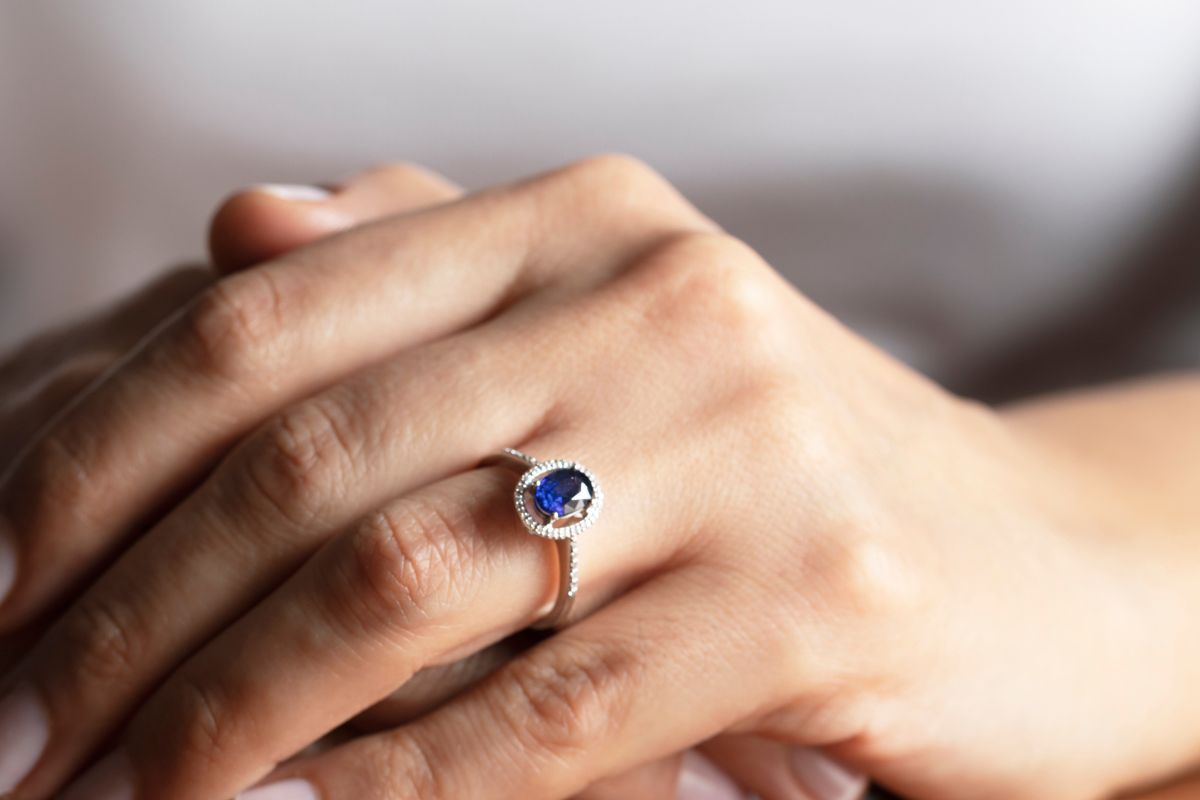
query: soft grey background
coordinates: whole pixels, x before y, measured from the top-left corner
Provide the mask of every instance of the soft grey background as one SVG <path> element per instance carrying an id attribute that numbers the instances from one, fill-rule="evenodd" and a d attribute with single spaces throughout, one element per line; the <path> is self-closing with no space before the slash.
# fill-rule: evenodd
<path id="1" fill-rule="evenodd" d="M 1175 203 L 1200 136 L 1200 5 L 1194 2 L 982 1 L 842 2 L 755 0 L 736 2 L 394 2 L 43 0 L 0 4 L 0 345 L 126 290 L 169 263 L 200 255 L 207 212 L 233 187 L 264 181 L 328 181 L 389 158 L 420 161 L 471 187 L 504 180 L 596 151 L 630 151 L 655 165 L 728 229 L 744 237 L 808 293 L 862 332 L 919 368 L 953 382 L 1026 346 L 1029 332 L 1087 308 L 1126 279 L 1145 232 Z M 1165 312 L 1134 360 L 1144 367 L 1192 362 L 1200 350 L 1196 313 Z"/>

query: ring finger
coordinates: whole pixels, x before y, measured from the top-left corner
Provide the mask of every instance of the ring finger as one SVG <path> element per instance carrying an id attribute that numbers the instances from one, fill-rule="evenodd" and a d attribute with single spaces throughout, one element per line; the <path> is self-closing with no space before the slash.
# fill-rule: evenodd
<path id="1" fill-rule="evenodd" d="M 82 779 L 73 797 L 92 797 L 112 785 L 137 787 L 133 797 L 209 798 L 227 796 L 262 776 L 290 754 L 386 696 L 420 668 L 450 662 L 530 623 L 549 600 L 557 571 L 551 547 L 525 533 L 512 506 L 513 471 L 505 467 L 488 467 L 457 475 L 398 499 L 325 547 L 286 584 L 179 669 L 132 722 L 119 751 Z M 662 544 L 646 534 L 667 521 L 616 504 L 603 520 L 609 534 L 603 546 L 586 547 L 585 592 L 604 597 L 606 580 L 644 577 L 662 564 Z M 616 490 L 639 479 L 636 468 L 618 472 L 619 455 L 598 442 L 583 442 L 573 435 L 570 447 L 585 449 L 599 472 L 617 478 Z M 566 437 L 551 432 L 529 444 L 539 452 L 564 452 Z"/>

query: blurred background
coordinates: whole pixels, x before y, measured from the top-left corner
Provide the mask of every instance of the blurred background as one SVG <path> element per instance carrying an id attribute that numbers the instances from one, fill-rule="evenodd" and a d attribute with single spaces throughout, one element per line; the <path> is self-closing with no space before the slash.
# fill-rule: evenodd
<path id="1" fill-rule="evenodd" d="M 655 166 L 728 230 L 748 241 L 809 296 L 887 350 L 959 391 L 994 400 L 1114 376 L 1200 363 L 1200 20 L 1200 2 L 1005 1 L 817 2 L 806 0 L 539 2 L 298 1 L 17 0 L 0 7 L 0 347 L 128 289 L 167 266 L 202 255 L 206 217 L 223 195 L 246 184 L 330 182 L 387 159 L 420 162 L 473 189 L 601 151 L 628 151 Z"/>

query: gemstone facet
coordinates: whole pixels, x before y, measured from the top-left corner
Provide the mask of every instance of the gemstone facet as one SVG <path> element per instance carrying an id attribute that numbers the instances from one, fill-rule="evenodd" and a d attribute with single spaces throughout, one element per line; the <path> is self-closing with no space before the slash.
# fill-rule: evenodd
<path id="1" fill-rule="evenodd" d="M 547 474 L 537 482 L 534 493 L 534 501 L 538 509 L 548 516 L 556 515 L 560 518 L 574 516 L 586 510 L 593 500 L 594 490 L 587 476 L 577 469 L 557 469 Z"/>

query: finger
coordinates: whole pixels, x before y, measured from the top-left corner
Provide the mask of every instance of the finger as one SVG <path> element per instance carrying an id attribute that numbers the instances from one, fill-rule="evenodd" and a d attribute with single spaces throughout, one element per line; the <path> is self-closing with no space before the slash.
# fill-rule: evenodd
<path id="1" fill-rule="evenodd" d="M 31 341 L 0 365 L 0 482 L 15 464 L 20 455 L 46 426 L 89 386 L 93 384 L 160 323 L 212 282 L 213 274 L 205 268 L 184 266 L 156 279 L 131 297 L 88 319 L 68 325 Z M 2 577 L 9 568 L 0 563 L 0 602 L 11 585 Z M 15 544 L 0 534 L 0 550 L 7 554 Z"/>
<path id="2" fill-rule="evenodd" d="M 563 404 L 573 373 L 555 371 L 534 381 L 508 367 L 527 354 L 530 331 L 568 348 L 577 346 L 578 313 L 605 321 L 620 307 L 620 292 L 598 292 L 565 307 L 541 307 L 509 316 L 386 362 L 290 409 L 240 445 L 206 482 L 124 555 L 53 627 L 16 674 L 7 676 L 4 687 L 30 686 L 56 729 L 72 731 L 47 743 L 34 782 L 49 784 L 71 772 L 177 664 L 270 591 L 331 536 L 395 496 L 477 464 L 485 456 L 557 423 L 546 410 Z M 547 344 L 540 352 L 554 361 L 554 350 Z M 478 354 L 487 352 L 489 360 L 481 366 Z"/>
<path id="3" fill-rule="evenodd" d="M 686 785 L 679 788 L 681 774 L 694 772 L 697 768 L 694 762 L 703 758 L 690 751 L 685 754 L 657 760 L 636 767 L 616 776 L 605 778 L 595 782 L 575 796 L 575 800 L 677 800 L 744 800 L 743 794 L 722 795 L 711 791 L 707 794 L 687 793 Z M 681 765 L 686 765 L 682 772 Z"/>
<path id="4" fill-rule="evenodd" d="M 212 282 L 214 275 L 208 268 L 191 266 L 178 268 L 156 278 L 132 295 L 103 310 L 67 324 L 24 343 L 14 352 L 0 360 L 0 397 L 19 396 L 38 391 L 47 378 L 72 360 L 98 354 L 124 354 L 156 326 Z"/>
<path id="5" fill-rule="evenodd" d="M 212 281 L 212 273 L 204 268 L 184 266 L 156 279 L 131 297 L 92 318 L 69 325 L 33 340 L 0 365 L 0 397 L 4 398 L 0 418 L 0 485 L 6 483 L 21 454 L 29 447 L 36 434 L 109 369 L 144 336 Z M 6 529 L 0 512 L 0 604 L 17 581 L 18 545 L 12 533 Z M 33 613 L 24 615 L 9 631 L 32 620 Z"/>
<path id="6" fill-rule="evenodd" d="M 747 793 L 732 776 L 696 749 L 689 749 L 682 758 L 674 793 L 671 797 L 680 800 L 745 800 Z M 786 800 L 770 795 L 762 795 L 773 800 Z"/>
<path id="7" fill-rule="evenodd" d="M 374 732 L 409 722 L 437 708 L 454 697 L 480 683 L 505 664 L 545 638 L 544 632 L 523 631 L 457 661 L 422 669 L 386 698 L 352 720 L 353 729 L 362 732 Z"/>
<path id="8" fill-rule="evenodd" d="M 337 232 L 390 215 L 410 212 L 453 200 L 461 195 L 461 189 L 443 177 L 418 166 L 406 164 L 388 164 L 355 177 L 331 190 L 316 186 L 259 185 L 236 193 L 223 202 L 210 223 L 209 248 L 214 267 L 222 274 L 229 274 L 268 260 Z"/>
<path id="9" fill-rule="evenodd" d="M 48 422 L 116 363 L 118 356 L 112 353 L 92 352 L 77 357 L 63 364 L 33 387 L 10 399 L 0 414 L 0 464 L 0 475 L 4 475 L 17 455 Z"/>
<path id="10" fill-rule="evenodd" d="M 288 754 L 381 700 L 420 668 L 456 661 L 527 625 L 551 597 L 557 567 L 550 544 L 527 535 L 512 506 L 513 470 L 492 466 L 455 476 L 399 499 L 323 549 L 285 585 L 181 667 L 136 717 L 122 743 L 141 791 L 147 796 L 196 797 L 227 795 L 251 782 Z M 585 547 L 584 590 L 592 603 L 605 597 L 619 581 L 640 580 L 659 567 L 670 544 L 638 533 L 657 522 L 654 514 L 633 514 L 616 506 L 605 524 L 622 534 L 596 553 Z M 615 454 L 596 446 L 594 469 L 603 470 Z M 297 695 L 313 699 L 297 706 Z M 628 469 L 621 480 L 638 473 Z"/>
<path id="11" fill-rule="evenodd" d="M 215 214 L 210 231 L 214 266 L 221 272 L 233 272 L 354 225 L 448 201 L 462 194 L 460 189 L 445 179 L 416 165 L 388 164 L 351 179 L 335 193 L 313 187 L 305 194 L 294 190 L 298 187 L 261 186 L 232 195 Z M 32 342 L 20 355 L 0 367 L 0 396 L 8 396 L 0 430 L 0 453 L 16 454 L 33 434 L 155 326 L 214 280 L 211 270 L 195 267 L 178 269 L 158 279 L 133 297 L 87 323 L 77 323 L 59 333 Z M 11 383 L 25 383 L 20 392 Z"/>
<path id="12" fill-rule="evenodd" d="M 121 544 L 141 520 L 199 477 L 230 444 L 284 404 L 404 348 L 473 325 L 559 275 L 585 285 L 617 269 L 650 244 L 679 231 L 682 217 L 697 226 L 708 224 L 697 215 L 681 217 L 682 200 L 657 179 L 648 179 L 625 162 L 608 159 L 577 166 L 504 190 L 485 193 L 440 208 L 359 228 L 262 266 L 224 279 L 77 404 L 30 448 L 0 492 L 0 529 L 17 538 L 18 578 L 0 609 L 0 628 L 19 624 Z M 625 185 L 609 209 L 580 227 L 571 209 L 588 183 L 604 183 L 614 172 Z M 567 274 L 564 265 L 587 265 Z"/>
<path id="13" fill-rule="evenodd" d="M 867 792 L 868 782 L 865 776 L 849 769 L 817 750 L 749 735 L 719 736 L 705 743 L 701 749 L 709 759 L 746 789 L 762 797 L 774 800 L 860 800 Z"/>
<path id="14" fill-rule="evenodd" d="M 1125 800 L 1198 800 L 1200 796 L 1200 772 L 1194 772 L 1188 775 L 1183 776 L 1170 783 L 1152 789 L 1142 790 L 1136 790 L 1121 796 Z"/>
<path id="15" fill-rule="evenodd" d="M 777 648 L 726 625 L 725 598 L 714 604 L 712 580 L 722 574 L 708 569 L 686 568 L 658 578 L 556 636 L 501 670 L 483 685 L 424 718 L 392 732 L 365 737 L 329 752 L 282 767 L 273 778 L 308 783 L 318 797 L 366 797 L 393 794 L 426 798 L 559 798 L 578 791 L 600 778 L 679 751 L 741 721 L 747 709 L 760 708 L 777 688 L 760 667 Z"/>

